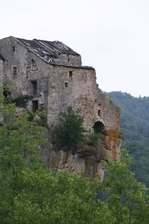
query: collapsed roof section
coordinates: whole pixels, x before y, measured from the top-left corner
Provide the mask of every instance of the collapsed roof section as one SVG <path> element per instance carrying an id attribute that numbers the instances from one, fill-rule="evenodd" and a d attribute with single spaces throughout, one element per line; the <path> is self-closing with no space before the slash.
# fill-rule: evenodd
<path id="1" fill-rule="evenodd" d="M 18 42 L 26 48 L 28 49 L 39 57 L 46 62 L 50 64 L 63 65 L 68 65 L 68 63 L 61 59 L 60 55 L 63 54 L 76 56 L 80 56 L 80 54 L 79 54 L 63 43 L 58 41 L 48 41 L 35 39 L 31 40 L 28 40 L 20 38 L 15 38 Z"/>

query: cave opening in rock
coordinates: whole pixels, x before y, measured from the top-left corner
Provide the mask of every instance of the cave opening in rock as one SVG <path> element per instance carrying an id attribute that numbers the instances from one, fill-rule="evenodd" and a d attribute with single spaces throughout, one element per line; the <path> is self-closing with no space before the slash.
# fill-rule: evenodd
<path id="1" fill-rule="evenodd" d="M 101 133 L 105 130 L 105 126 L 104 125 L 101 121 L 97 121 L 97 123 L 96 121 L 93 127 L 95 133 Z"/>

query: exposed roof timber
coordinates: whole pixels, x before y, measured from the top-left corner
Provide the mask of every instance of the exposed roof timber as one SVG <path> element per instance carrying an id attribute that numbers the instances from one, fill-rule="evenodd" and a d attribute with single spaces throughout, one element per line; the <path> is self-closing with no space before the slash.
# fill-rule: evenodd
<path id="1" fill-rule="evenodd" d="M 80 54 L 79 54 L 66 45 L 61 42 L 57 41 L 49 41 L 33 39 L 34 40 L 28 40 L 20 38 L 15 38 L 19 43 L 35 54 L 47 63 L 52 64 L 59 65 L 68 66 L 68 63 L 61 58 L 60 55 L 63 54 L 78 56 L 80 56 Z"/>

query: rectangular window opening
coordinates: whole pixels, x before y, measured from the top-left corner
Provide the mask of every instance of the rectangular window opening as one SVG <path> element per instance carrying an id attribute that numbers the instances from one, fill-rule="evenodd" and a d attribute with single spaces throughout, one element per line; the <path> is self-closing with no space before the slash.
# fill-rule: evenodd
<path id="1" fill-rule="evenodd" d="M 32 94 L 33 96 L 37 95 L 37 81 L 31 81 L 32 87 Z"/>
<path id="2" fill-rule="evenodd" d="M 16 76 L 17 74 L 17 66 L 13 66 L 12 70 L 13 69 L 12 73 L 13 71 L 13 76 Z"/>
<path id="3" fill-rule="evenodd" d="M 74 72 L 70 71 L 69 72 L 69 77 L 72 78 L 72 73 Z"/>
<path id="4" fill-rule="evenodd" d="M 102 111 L 98 110 L 98 116 L 101 116 L 101 112 Z"/>
<path id="5" fill-rule="evenodd" d="M 13 46 L 12 49 L 13 52 L 15 52 L 15 46 Z"/>
<path id="6" fill-rule="evenodd" d="M 34 112 L 38 110 L 38 100 L 34 100 L 33 102 L 32 100 L 32 111 Z"/>

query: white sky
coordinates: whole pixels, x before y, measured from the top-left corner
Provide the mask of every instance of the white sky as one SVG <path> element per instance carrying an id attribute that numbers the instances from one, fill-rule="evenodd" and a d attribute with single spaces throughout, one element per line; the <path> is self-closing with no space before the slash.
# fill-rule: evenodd
<path id="1" fill-rule="evenodd" d="M 83 65 L 93 66 L 96 70 L 97 78 L 97 82 L 102 90 L 107 92 L 114 91 L 120 91 L 129 93 L 134 96 L 149 96 L 149 11 L 149 0 L 63 0 L 0 0 L 0 39 L 5 37 L 12 36 L 30 39 L 36 38 L 37 39 L 50 40 L 48 41 L 58 40 L 64 43 L 76 51 L 81 54 Z"/>

